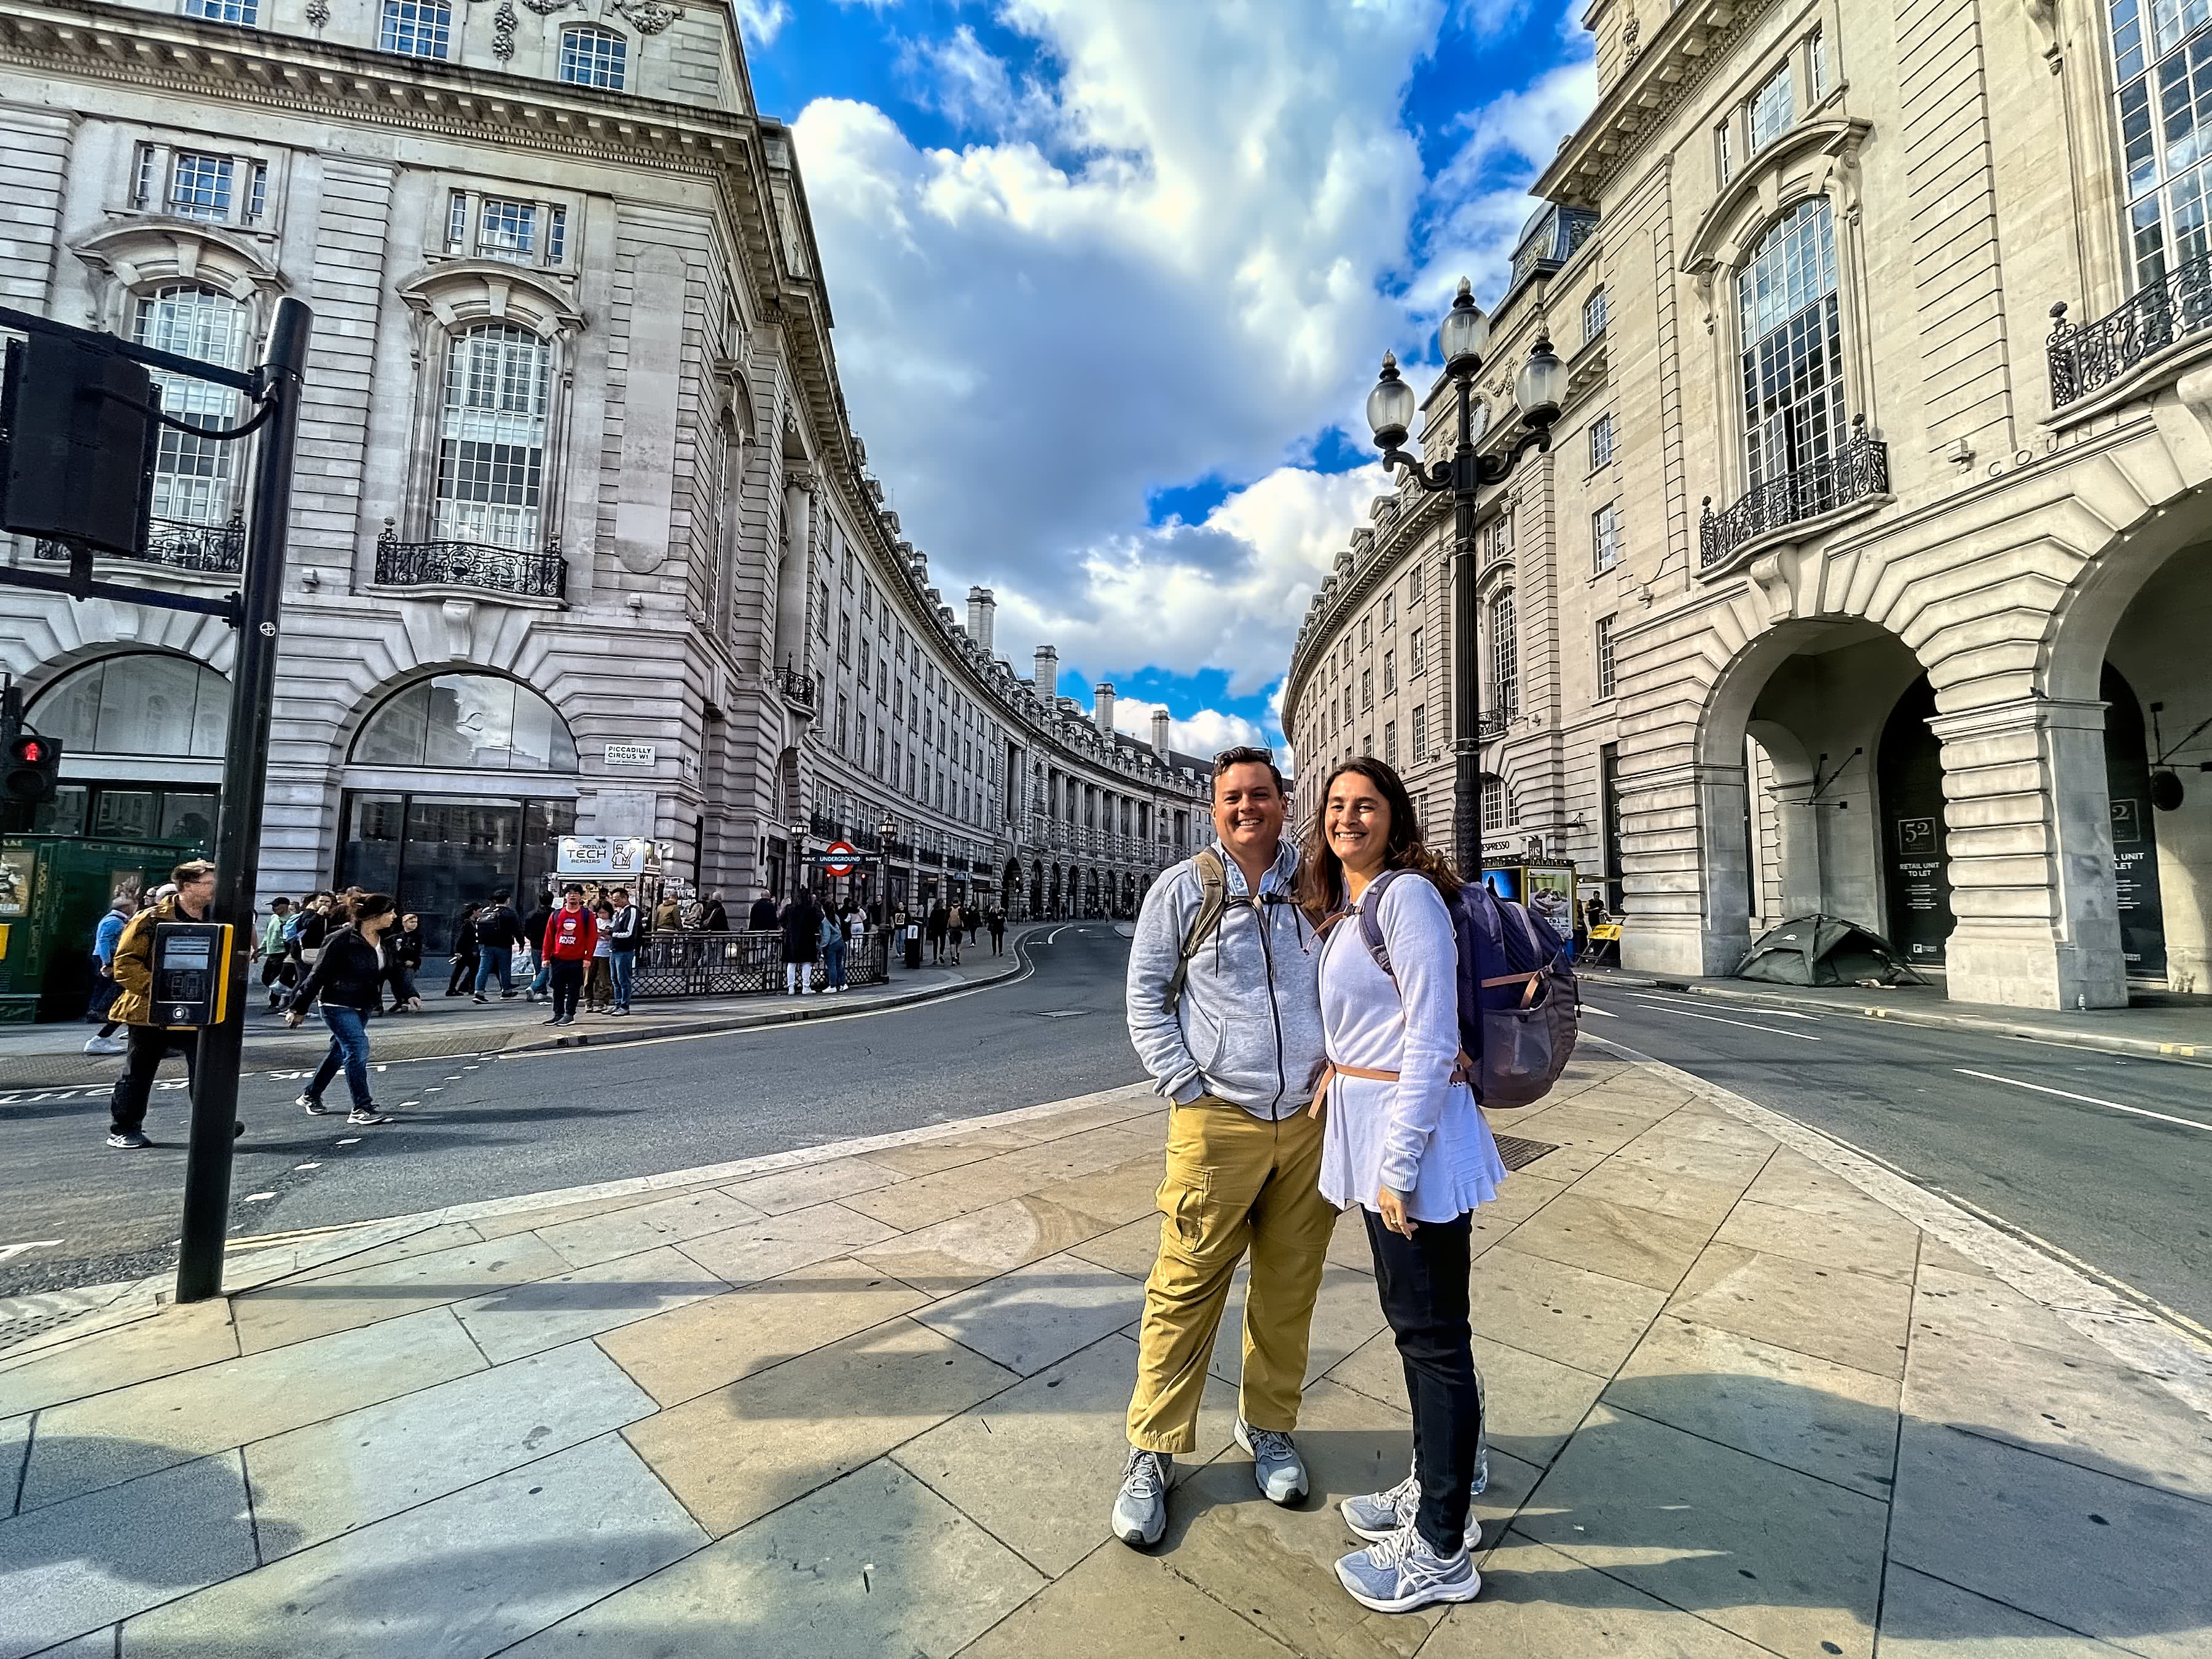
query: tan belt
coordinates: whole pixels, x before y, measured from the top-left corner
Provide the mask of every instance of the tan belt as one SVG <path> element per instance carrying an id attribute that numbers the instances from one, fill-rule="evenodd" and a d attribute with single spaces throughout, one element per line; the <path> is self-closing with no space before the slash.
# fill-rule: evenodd
<path id="1" fill-rule="evenodd" d="M 1402 1074 L 1395 1071 L 1357 1066 L 1333 1062 L 1325 1062 L 1310 1109 L 1309 1116 L 1320 1117 L 1333 1081 L 1340 1076 L 1367 1080 L 1397 1082 Z M 1472 1061 L 1462 1050 L 1449 1080 L 1452 1084 L 1468 1083 L 1472 1079 Z"/>

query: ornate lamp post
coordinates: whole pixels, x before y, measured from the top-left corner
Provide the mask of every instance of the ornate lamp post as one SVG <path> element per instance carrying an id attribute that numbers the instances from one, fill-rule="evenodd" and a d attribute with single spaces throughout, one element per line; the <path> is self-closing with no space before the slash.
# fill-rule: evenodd
<path id="1" fill-rule="evenodd" d="M 1403 466 L 1425 491 L 1450 491 L 1455 506 L 1453 578 L 1454 761 L 1454 850 L 1458 869 L 1469 879 L 1480 876 L 1481 841 L 1478 728 L 1480 713 L 1475 545 L 1476 500 L 1481 489 L 1504 482 L 1525 452 L 1547 452 L 1565 386 L 1565 370 L 1547 337 L 1540 335 L 1516 380 L 1516 403 L 1527 429 L 1505 454 L 1489 458 L 1476 453 L 1472 422 L 1473 390 L 1489 343 L 1489 322 L 1473 298 L 1469 281 L 1462 277 L 1450 310 L 1437 331 L 1440 352 L 1457 398 L 1457 441 L 1452 455 L 1431 467 L 1403 448 L 1419 406 L 1415 392 L 1401 377 L 1394 355 L 1386 352 L 1379 378 L 1367 401 L 1367 415 L 1385 467 Z"/>

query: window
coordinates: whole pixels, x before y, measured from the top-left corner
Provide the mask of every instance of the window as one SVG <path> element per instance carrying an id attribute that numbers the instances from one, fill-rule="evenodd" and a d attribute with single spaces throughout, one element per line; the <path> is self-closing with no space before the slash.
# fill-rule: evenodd
<path id="1" fill-rule="evenodd" d="M 842 693 L 837 696 L 835 740 L 836 752 L 842 757 L 846 751 L 848 726 L 848 702 L 846 696 Z"/>
<path id="2" fill-rule="evenodd" d="M 1509 510 L 1491 520 L 1478 533 L 1481 563 L 1486 565 L 1495 560 L 1510 558 L 1514 550 L 1513 514 Z"/>
<path id="3" fill-rule="evenodd" d="M 1510 720 L 1518 716 L 1518 665 L 1515 594 L 1510 588 L 1498 594 L 1491 603 L 1491 644 L 1492 655 L 1492 708 L 1502 719 Z"/>
<path id="4" fill-rule="evenodd" d="M 1410 634 L 1408 643 L 1408 672 L 1414 675 L 1420 675 L 1425 672 L 1424 629 L 1415 629 Z"/>
<path id="5" fill-rule="evenodd" d="M 2117 91 L 2116 102 L 2129 204 L 2127 232 L 2137 289 L 2149 289 L 2179 266 L 2212 252 L 2212 234 L 2207 228 L 2207 187 L 2212 181 L 2212 152 L 2205 147 L 2206 127 L 2212 123 L 2212 9 L 2204 0 L 2114 0 L 2108 11 Z"/>
<path id="6" fill-rule="evenodd" d="M 1494 775 L 1487 775 L 1480 780 L 1480 803 L 1481 828 L 1486 832 L 1504 829 L 1505 792 L 1504 780 Z"/>
<path id="7" fill-rule="evenodd" d="M 231 159 L 180 150 L 173 158 L 167 211 L 184 216 L 225 222 L 231 217 L 232 183 L 234 163 Z"/>
<path id="8" fill-rule="evenodd" d="M 381 51 L 442 60 L 449 55 L 452 7 L 441 0 L 384 0 L 379 42 Z"/>
<path id="9" fill-rule="evenodd" d="M 1360 675 L 1360 706 L 1364 708 L 1371 708 L 1373 705 L 1373 672 L 1371 668 L 1362 669 Z"/>
<path id="10" fill-rule="evenodd" d="M 477 252 L 483 257 L 525 264 L 532 264 L 536 242 L 536 208 L 532 204 L 486 197 L 481 204 Z"/>
<path id="11" fill-rule="evenodd" d="M 154 191 L 158 156 L 155 146 L 143 143 L 138 146 L 131 206 L 142 210 L 150 210 L 154 204 Z"/>
<path id="12" fill-rule="evenodd" d="M 1607 465 L 1612 462 L 1614 452 L 1614 416 L 1608 413 L 1593 421 L 1588 429 L 1589 469 L 1594 471 Z"/>
<path id="13" fill-rule="evenodd" d="M 183 0 L 182 15 L 204 20 L 248 27 L 255 26 L 258 15 L 258 0 Z"/>
<path id="14" fill-rule="evenodd" d="M 466 249 L 469 219 L 468 198 L 465 193 L 457 191 L 451 193 L 449 202 L 447 236 L 450 251 L 459 252 Z"/>
<path id="15" fill-rule="evenodd" d="M 1382 623 L 1384 628 L 1389 628 L 1395 624 L 1395 597 L 1394 593 L 1385 592 L 1382 601 Z"/>
<path id="16" fill-rule="evenodd" d="M 1794 85 L 1791 67 L 1786 61 L 1763 83 L 1751 99 L 1747 107 L 1748 149 L 1754 155 L 1788 129 L 1794 122 Z"/>
<path id="17" fill-rule="evenodd" d="M 1383 735 L 1383 750 L 1382 757 L 1386 763 L 1395 765 L 1397 759 L 1397 729 L 1395 721 L 1385 723 Z"/>
<path id="18" fill-rule="evenodd" d="M 33 725 L 73 757 L 97 754 L 221 758 L 225 750 L 230 687 L 224 675 L 190 658 L 162 653 L 136 652 L 102 658 L 64 675 L 37 697 L 31 709 Z"/>
<path id="19" fill-rule="evenodd" d="M 228 522 L 240 508 L 235 482 L 240 445 L 200 437 L 165 426 L 158 433 L 150 512 L 156 518 L 204 526 Z M 133 337 L 141 344 L 227 368 L 240 368 L 246 346 L 246 313 L 243 306 L 228 296 L 189 285 L 167 286 L 137 302 Z M 150 375 L 166 413 L 198 427 L 221 429 L 236 423 L 238 398 L 230 389 L 154 370 Z"/>
<path id="20" fill-rule="evenodd" d="M 1424 706 L 1414 708 L 1412 716 L 1412 732 L 1413 759 L 1417 764 L 1427 760 L 1428 739 L 1426 710 Z"/>
<path id="21" fill-rule="evenodd" d="M 1605 332 L 1607 321 L 1607 298 L 1606 288 L 1601 286 L 1594 289 L 1585 301 L 1583 312 L 1583 340 L 1586 343 Z"/>
<path id="22" fill-rule="evenodd" d="M 818 601 L 816 617 L 817 624 L 816 632 L 826 641 L 830 636 L 830 590 L 829 583 L 825 580 L 817 583 Z"/>
<path id="23" fill-rule="evenodd" d="M 434 538 L 507 548 L 533 550 L 541 546 L 540 502 L 547 434 L 550 355 L 546 344 L 526 329 L 503 324 L 473 328 L 453 340 L 444 388 L 435 486 Z"/>
<path id="24" fill-rule="evenodd" d="M 1817 105 L 1825 99 L 1829 89 L 1828 73 L 1824 33 L 1816 28 L 1808 40 L 1806 47 L 1808 81 L 1812 102 Z"/>
<path id="25" fill-rule="evenodd" d="M 1360 619 L 1359 629 L 1359 646 L 1362 650 L 1371 648 L 1372 640 L 1372 615 L 1364 617 Z"/>
<path id="26" fill-rule="evenodd" d="M 1395 693 L 1396 687 L 1395 651 L 1385 651 L 1382 657 L 1382 690 L 1386 696 Z"/>
<path id="27" fill-rule="evenodd" d="M 1843 445 L 1849 428 L 1844 416 L 1836 251 L 1831 205 L 1824 196 L 1800 202 L 1760 238 L 1738 281 L 1747 474 L 1752 485 L 1813 470 Z M 1808 503 L 1796 516 L 1824 510 L 1827 502 Z"/>
<path id="28" fill-rule="evenodd" d="M 1611 569 L 1620 562 L 1619 512 L 1616 503 L 1607 503 L 1592 515 L 1593 560 L 1594 574 L 1600 574 Z"/>
<path id="29" fill-rule="evenodd" d="M 1419 604 L 1424 597 L 1424 568 L 1417 562 L 1409 572 L 1407 580 L 1407 597 L 1409 605 Z"/>
<path id="30" fill-rule="evenodd" d="M 566 28 L 562 33 L 558 78 L 564 82 L 610 90 L 622 90 L 624 86 L 627 45 L 622 36 L 605 28 L 592 26 Z"/>
<path id="31" fill-rule="evenodd" d="M 1613 642 L 1614 617 L 1607 616 L 1597 619 L 1595 629 L 1597 695 L 1601 699 L 1615 696 L 1616 684 Z"/>
<path id="32" fill-rule="evenodd" d="M 247 224 L 258 223 L 265 216 L 267 210 L 268 167 L 266 162 L 255 161 L 250 167 L 248 195 L 243 217 Z"/>
<path id="33" fill-rule="evenodd" d="M 577 750 L 565 720 L 543 696 L 514 681 L 484 673 L 455 673 L 418 682 L 391 697 L 369 716 L 355 743 L 350 758 L 355 764 L 471 769 L 577 772 Z"/>
<path id="34" fill-rule="evenodd" d="M 550 210 L 546 252 L 547 264 L 553 265 L 560 265 L 565 259 L 566 221 L 567 212 L 565 206 L 555 205 Z"/>
<path id="35" fill-rule="evenodd" d="M 1731 115 L 1715 128 L 1717 183 L 1724 186 L 1733 175 L 1732 135 L 1735 118 Z"/>

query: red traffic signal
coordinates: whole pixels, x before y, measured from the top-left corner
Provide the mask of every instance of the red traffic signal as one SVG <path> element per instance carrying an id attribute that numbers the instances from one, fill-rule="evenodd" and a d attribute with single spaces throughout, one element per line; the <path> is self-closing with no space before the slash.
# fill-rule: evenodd
<path id="1" fill-rule="evenodd" d="M 8 800 L 37 804 L 52 799 L 56 791 L 62 750 L 61 744 L 40 734 L 25 732 L 18 735 L 9 742 L 3 775 L 0 775 L 0 797 Z"/>

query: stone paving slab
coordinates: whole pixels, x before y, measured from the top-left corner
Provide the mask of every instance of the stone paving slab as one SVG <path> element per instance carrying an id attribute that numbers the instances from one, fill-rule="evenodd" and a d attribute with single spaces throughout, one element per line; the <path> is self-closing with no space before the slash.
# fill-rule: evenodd
<path id="1" fill-rule="evenodd" d="M 1350 1546 L 1335 1502 L 1400 1479 L 1411 1455 L 1402 1370 L 1381 1315 L 1358 1218 L 1339 1224 L 1316 1312 L 1300 1435 L 1316 1492 L 1291 1510 L 1266 1504 L 1233 1440 L 1243 1274 L 1212 1357 L 1194 1454 L 1178 1460 L 1167 1539 L 1140 1554 L 1108 1536 L 1143 1283 L 1157 1243 L 1161 1109 L 1140 1089 L 772 1158 L 261 1243 L 237 1261 L 230 1302 L 159 1310 L 118 1292 L 97 1329 L 0 1362 L 0 1489 L 26 1508 L 0 1507 L 0 1659 L 16 1654 L 614 1655 L 1252 1656 L 1863 1656 L 2047 1659 L 2212 1652 L 2212 1352 L 1833 1142 L 1678 1073 L 1584 1055 L 1550 1103 L 1510 1127 L 1559 1146 L 1480 1215 L 1470 1289 L 1490 1410 L 1491 1483 L 1476 1502 L 1487 1589 L 1474 1605 L 1393 1619 L 1350 1603 L 1330 1567 Z"/>

